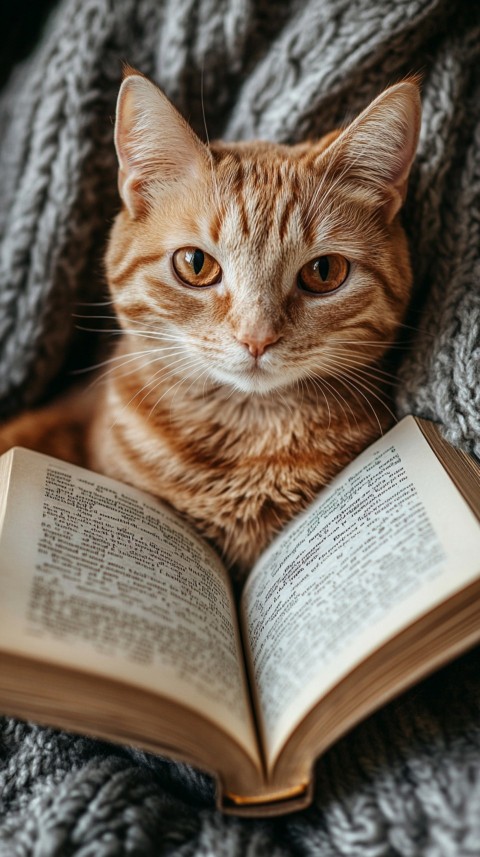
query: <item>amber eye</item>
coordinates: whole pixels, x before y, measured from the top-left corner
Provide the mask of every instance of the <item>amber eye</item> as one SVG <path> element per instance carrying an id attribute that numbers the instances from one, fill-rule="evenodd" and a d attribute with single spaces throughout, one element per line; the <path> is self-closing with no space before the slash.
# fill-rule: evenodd
<path id="1" fill-rule="evenodd" d="M 327 294 L 334 291 L 344 283 L 349 273 L 349 262 L 342 256 L 338 254 L 331 254 L 322 256 L 312 260 L 302 267 L 298 275 L 298 283 L 301 289 L 308 292 L 320 295 Z"/>
<path id="2" fill-rule="evenodd" d="M 180 280 L 189 286 L 200 287 L 207 287 L 219 282 L 222 272 L 218 263 L 212 256 L 198 248 L 192 247 L 186 247 L 176 251 L 173 256 L 173 266 L 176 273 Z"/>

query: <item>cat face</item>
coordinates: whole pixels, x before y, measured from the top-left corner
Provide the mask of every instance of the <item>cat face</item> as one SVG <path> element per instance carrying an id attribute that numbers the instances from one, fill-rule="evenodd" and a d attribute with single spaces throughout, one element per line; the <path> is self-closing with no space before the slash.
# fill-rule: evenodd
<path id="1" fill-rule="evenodd" d="M 175 371 L 203 384 L 223 384 L 249 394 L 263 394 L 319 376 L 327 379 L 378 359 L 394 338 L 408 302 L 411 280 L 406 240 L 397 215 L 405 195 L 406 185 L 418 138 L 420 111 L 417 83 L 408 80 L 385 91 L 345 131 L 333 133 L 319 141 L 291 147 L 266 143 L 216 143 L 207 148 L 197 137 L 157 87 L 141 75 L 130 71 L 122 84 L 118 104 L 115 137 L 119 163 L 119 187 L 124 206 L 114 225 L 107 255 L 107 272 L 120 324 L 151 345 L 152 337 L 163 344 L 163 354 Z"/>

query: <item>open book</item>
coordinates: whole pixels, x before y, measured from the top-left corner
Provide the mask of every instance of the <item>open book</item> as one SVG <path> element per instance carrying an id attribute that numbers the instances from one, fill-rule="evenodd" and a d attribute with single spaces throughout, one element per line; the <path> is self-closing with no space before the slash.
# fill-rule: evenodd
<path id="1" fill-rule="evenodd" d="M 5 713 L 149 749 L 194 763 L 217 777 L 220 808 L 249 815 L 275 814 L 306 806 L 311 798 L 313 761 L 343 733 L 390 698 L 480 639 L 480 467 L 473 459 L 445 444 L 432 424 L 408 416 L 349 465 L 273 543 L 252 569 L 237 607 L 226 570 L 213 550 L 170 508 L 137 490 L 91 472 L 18 447 L 0 458 L 0 710 Z"/>

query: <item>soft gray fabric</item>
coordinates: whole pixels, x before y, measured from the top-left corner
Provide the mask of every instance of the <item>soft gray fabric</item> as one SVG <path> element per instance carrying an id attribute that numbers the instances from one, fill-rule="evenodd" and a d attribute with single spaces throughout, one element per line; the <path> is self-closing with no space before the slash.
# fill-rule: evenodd
<path id="1" fill-rule="evenodd" d="M 328 131 L 366 105 L 386 85 L 417 69 L 424 75 L 422 135 L 406 208 L 406 222 L 411 239 L 417 295 L 408 324 L 412 327 L 401 364 L 397 403 L 400 414 L 411 411 L 441 421 L 450 439 L 480 453 L 479 331 L 480 129 L 480 6 L 467 0 L 301 0 L 61 0 L 34 55 L 14 72 L 0 102 L 0 401 L 4 415 L 39 399 L 59 372 L 74 338 L 76 301 L 98 300 L 102 294 L 101 249 L 117 205 L 112 121 L 122 59 L 152 75 L 203 136 L 202 90 L 209 137 L 245 138 L 256 136 L 288 142 Z M 351 857 L 453 857 L 480 854 L 480 733 L 478 723 L 480 693 L 475 652 L 371 719 L 320 761 L 315 808 L 295 817 L 260 824 L 220 817 L 211 806 L 211 782 L 186 768 L 127 751 L 3 720 L 0 747 L 0 857 L 155 855 L 347 855 Z"/>
<path id="2" fill-rule="evenodd" d="M 0 857 L 159 857 L 166 854 L 181 857 L 341 857 L 477 857 L 480 852 L 480 730 L 478 720 L 480 696 L 476 653 L 469 654 L 378 714 L 334 747 L 318 764 L 315 804 L 307 811 L 271 821 L 241 820 L 220 815 L 213 807 L 211 781 L 186 767 L 130 751 L 7 720 L 0 721 Z"/>

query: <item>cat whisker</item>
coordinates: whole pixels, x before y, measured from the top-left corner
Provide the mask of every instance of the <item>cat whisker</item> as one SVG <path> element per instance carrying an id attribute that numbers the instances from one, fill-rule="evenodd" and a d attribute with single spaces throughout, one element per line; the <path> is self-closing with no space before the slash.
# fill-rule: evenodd
<path id="1" fill-rule="evenodd" d="M 367 418 L 371 418 L 370 411 L 373 415 L 381 436 L 383 434 L 383 430 L 377 413 L 372 403 L 369 399 L 356 385 L 351 379 L 342 375 L 341 378 L 342 382 L 349 388 L 365 414 Z M 371 411 L 367 410 L 364 403 L 366 403 Z M 359 400 L 357 393 L 362 397 Z"/>
<path id="2" fill-rule="evenodd" d="M 194 377 L 189 386 L 185 392 L 186 395 L 190 390 L 195 382 L 195 380 L 199 380 L 205 376 L 209 371 L 209 367 L 208 366 L 203 369 L 203 370 L 200 375 L 196 378 Z M 193 363 L 193 366 L 197 365 L 201 365 L 200 359 L 196 358 L 196 363 Z M 188 377 L 192 377 L 191 373 Z"/>
<path id="3" fill-rule="evenodd" d="M 343 355 L 341 356 L 333 356 L 333 364 L 335 368 L 339 367 L 343 367 L 351 373 L 356 376 L 360 375 L 365 381 L 369 381 L 373 388 L 384 393 L 385 385 L 392 386 L 394 381 L 390 380 L 396 376 L 382 377 L 383 373 L 379 375 L 360 364 Z M 373 383 L 374 381 L 379 382 L 380 386 Z"/>
<path id="4" fill-rule="evenodd" d="M 303 379 L 301 378 L 297 378 L 296 381 L 296 385 L 298 392 L 299 396 L 301 394 L 300 407 L 302 407 L 304 399 L 304 386 Z"/>
<path id="5" fill-rule="evenodd" d="M 185 341 L 182 337 L 174 335 L 148 329 L 144 330 L 140 329 L 118 328 L 118 327 L 109 329 L 101 328 L 88 328 L 80 325 L 76 325 L 76 329 L 90 332 L 120 336 L 127 335 L 153 339 L 180 341 Z"/>
<path id="6" fill-rule="evenodd" d="M 104 372 L 94 378 L 88 388 L 93 390 L 93 387 L 106 379 L 115 371 L 120 377 L 125 378 L 138 372 L 138 368 L 135 366 L 130 370 L 126 372 L 119 372 L 118 370 L 144 357 L 150 357 L 149 363 L 151 364 L 161 359 L 170 358 L 182 353 L 182 349 L 177 349 L 172 353 L 165 355 L 162 349 L 153 349 L 149 351 L 138 352 L 134 355 L 120 355 L 119 358 L 111 358 L 112 361 L 124 358 L 122 362 L 117 363 Z M 108 364 L 109 360 L 104 362 Z"/>
<path id="7" fill-rule="evenodd" d="M 370 347 L 377 348 L 380 346 L 387 346 L 388 350 L 394 349 L 403 350 L 401 351 L 408 350 L 409 346 L 398 343 L 393 343 L 388 340 L 381 341 L 367 340 L 364 341 L 357 339 L 352 340 L 340 339 L 328 338 L 327 344 L 329 347 L 332 342 L 341 345 L 355 345 L 358 347 Z"/>
<path id="8" fill-rule="evenodd" d="M 414 326 L 399 322 L 397 325 L 400 328 L 412 331 L 416 333 L 420 333 L 424 336 L 433 340 L 435 338 L 434 334 L 429 333 L 425 330 Z"/>
<path id="9" fill-rule="evenodd" d="M 317 385 L 314 381 L 314 377 L 307 376 L 313 383 L 313 389 L 314 389 L 317 406 L 318 409 L 320 407 L 319 403 L 318 394 L 318 389 L 319 389 Z M 305 387 L 308 389 L 307 381 L 305 379 L 304 381 Z"/>
<path id="10" fill-rule="evenodd" d="M 346 354 L 341 351 L 339 352 L 332 348 L 327 356 L 331 356 L 334 360 L 343 362 L 354 367 L 363 373 L 377 380 L 393 385 L 397 381 L 397 376 L 394 374 L 381 369 L 374 364 L 371 364 L 353 359 L 357 356 L 353 351 Z"/>
<path id="11" fill-rule="evenodd" d="M 293 418 L 293 411 L 291 406 L 288 401 L 280 391 L 278 388 L 277 393 L 278 395 L 281 400 L 286 407 L 288 411 L 292 416 Z"/>
<path id="12" fill-rule="evenodd" d="M 79 325 L 75 325 L 75 329 L 80 331 L 101 334 L 104 338 L 106 335 L 111 336 L 132 336 L 150 340 L 157 342 L 162 342 L 185 343 L 185 338 L 161 334 L 155 335 L 149 332 L 137 331 L 133 331 L 122 329 L 116 329 L 106 330 L 102 328 L 92 328 Z"/>
<path id="13" fill-rule="evenodd" d="M 136 411 L 151 392 L 152 392 L 149 388 L 156 384 L 159 377 L 164 370 L 167 373 L 160 380 L 165 380 L 176 374 L 180 368 L 184 368 L 180 365 L 181 361 L 180 359 L 171 364 L 166 365 L 168 366 L 162 366 L 140 389 L 135 391 L 134 393 L 121 409 L 115 420 L 110 427 L 110 431 L 115 427 L 118 422 L 119 418 L 131 404 L 137 396 L 145 390 L 147 391 L 139 402 L 137 402 Z M 185 355 L 185 360 L 187 364 L 191 357 L 190 355 Z"/>
<path id="14" fill-rule="evenodd" d="M 383 433 L 378 416 L 372 403 L 360 388 L 361 386 L 371 395 L 378 399 L 383 406 L 390 410 L 383 400 L 378 397 L 373 391 L 363 385 L 357 376 L 351 374 L 349 370 L 334 364 L 330 364 L 330 368 L 334 370 L 334 377 L 348 388 L 362 408 L 363 412 L 368 416 L 370 412 L 365 409 L 365 403 L 369 406 L 370 410 L 374 415 L 381 434 Z M 360 394 L 361 398 L 360 400 L 357 394 Z M 357 383 L 352 379 L 354 378 Z"/>
<path id="15" fill-rule="evenodd" d="M 208 377 L 209 369 L 207 366 L 198 377 L 193 372 L 190 377 L 193 375 L 193 379 L 186 390 L 184 395 L 188 395 L 194 383 L 198 383 L 204 377 L 203 390 L 203 396 L 204 394 L 206 381 Z M 171 414 L 174 401 L 178 391 L 178 388 L 177 390 L 172 398 L 172 401 L 170 407 L 170 420 L 171 418 Z"/>
<path id="16" fill-rule="evenodd" d="M 90 301 L 92 302 L 84 301 L 77 301 L 76 305 L 80 307 L 83 306 L 107 306 L 114 305 L 114 299 L 103 301 Z"/>
<path id="17" fill-rule="evenodd" d="M 181 371 L 196 363 L 198 358 L 194 358 L 190 355 L 186 355 L 182 358 L 179 358 L 163 367 L 154 374 L 142 387 L 135 395 L 139 395 L 145 388 L 147 391 L 140 401 L 137 404 L 137 409 L 152 391 L 147 388 L 157 385 L 157 381 L 164 381 Z"/>
<path id="18" fill-rule="evenodd" d="M 124 321 L 123 329 L 127 329 L 135 331 L 145 330 L 156 335 L 169 336 L 179 336 L 179 333 L 173 333 L 166 330 L 161 327 L 161 323 L 164 319 L 159 308 L 156 313 L 156 321 L 151 323 L 145 321 L 144 319 L 138 320 L 134 318 L 130 317 Z"/>
<path id="19" fill-rule="evenodd" d="M 377 414 L 372 404 L 365 395 L 361 391 L 360 387 L 376 399 L 385 409 L 396 422 L 397 420 L 396 416 L 392 411 L 385 401 L 375 391 L 380 389 L 372 384 L 372 383 L 360 378 L 351 369 L 340 367 L 340 377 L 345 378 L 348 385 L 353 386 L 362 395 L 374 412 L 381 434 L 383 433 Z"/>
<path id="20" fill-rule="evenodd" d="M 121 331 L 130 335 L 158 338 L 172 341 L 185 341 L 185 334 L 174 333 L 163 330 L 158 324 L 150 326 L 133 328 L 127 327 L 123 327 Z"/>
<path id="21" fill-rule="evenodd" d="M 399 386 L 395 380 L 391 379 L 385 379 L 385 377 L 380 376 L 365 369 L 360 365 L 350 362 L 342 364 L 348 369 L 355 374 L 372 384 L 377 390 L 384 392 L 386 388 L 391 389 Z"/>
<path id="22" fill-rule="evenodd" d="M 89 319 L 101 320 L 118 321 L 117 315 L 95 315 L 88 313 L 84 314 L 82 313 L 72 312 L 72 317 L 75 318 L 90 320 Z"/>
<path id="23" fill-rule="evenodd" d="M 141 355 L 126 357 L 122 355 L 125 358 L 124 361 L 116 365 L 112 366 L 107 370 L 94 378 L 90 384 L 88 389 L 93 389 L 96 385 L 100 383 L 114 372 L 126 365 L 132 363 L 136 360 L 140 359 Z M 124 373 L 119 373 L 121 377 L 125 377 L 138 371 L 135 366 L 130 372 Z M 160 358 L 160 354 L 152 358 L 151 362 Z M 146 356 L 145 351 L 142 355 Z"/>
<path id="24" fill-rule="evenodd" d="M 208 374 L 206 374 L 203 385 L 202 392 L 202 398 L 205 398 L 206 394 L 205 386 L 208 379 Z M 227 401 L 231 394 L 231 392 L 228 397 L 227 395 Z"/>
<path id="25" fill-rule="evenodd" d="M 358 428 L 358 422 L 357 415 L 354 409 L 346 397 L 341 394 L 339 390 L 325 378 L 322 378 L 322 382 L 326 385 L 338 402 L 338 396 L 340 399 L 340 404 L 342 407 L 343 412 L 347 421 L 350 426 L 349 417 L 341 403 L 344 403 L 347 408 L 352 416 L 355 423 Z"/>
<path id="26" fill-rule="evenodd" d="M 344 404 L 347 406 L 355 421 L 358 424 L 357 418 L 355 412 L 348 401 L 327 379 L 312 375 L 311 379 L 322 383 L 328 390 L 340 407 L 348 424 L 350 425 L 349 418 L 344 406 Z"/>
<path id="27" fill-rule="evenodd" d="M 347 378 L 354 378 L 357 383 L 376 398 L 389 412 L 394 419 L 395 416 L 382 397 L 383 393 L 385 396 L 385 389 L 379 386 L 369 379 L 358 375 L 358 373 L 354 370 L 346 368 L 342 368 L 341 371 Z"/>
<path id="28" fill-rule="evenodd" d="M 323 386 L 319 378 L 318 378 L 313 375 L 309 376 L 310 380 L 312 381 L 316 390 L 320 390 L 324 398 L 328 413 L 329 418 L 328 425 L 328 429 L 330 429 L 332 419 L 332 415 L 329 401 L 327 396 L 323 388 Z M 318 404 L 318 397 L 317 402 Z"/>
<path id="29" fill-rule="evenodd" d="M 71 375 L 80 375 L 103 367 L 103 366 L 111 364 L 117 361 L 121 361 L 130 362 L 130 360 L 138 359 L 142 356 L 147 356 L 151 354 L 170 352 L 181 351 L 175 346 L 167 346 L 163 349 L 157 348 L 150 350 L 143 350 L 126 354 L 117 355 L 100 362 L 87 367 L 83 367 L 80 369 L 72 370 Z M 123 365 L 121 362 L 119 365 Z"/>
<path id="30" fill-rule="evenodd" d="M 173 367 L 177 361 L 175 361 L 169 359 L 181 355 L 188 356 L 183 351 L 179 350 L 167 356 L 167 361 L 164 355 L 160 355 L 151 359 L 145 368 L 149 370 L 155 362 L 161 360 L 162 364 L 161 368 L 158 369 L 156 374 L 160 374 L 163 369 L 167 369 L 172 366 Z M 117 372 L 118 376 L 125 379 L 134 374 L 138 374 L 138 370 L 134 367 L 125 372 Z"/>
<path id="31" fill-rule="evenodd" d="M 161 353 L 156 355 L 155 356 L 153 351 L 150 359 L 146 364 L 145 368 L 149 370 L 160 359 L 162 364 L 155 374 L 157 375 L 166 370 L 180 363 L 184 360 L 190 359 L 190 355 L 186 353 L 181 349 L 177 349 L 172 353 L 165 355 Z M 138 374 L 138 369 L 134 368 L 133 370 L 125 373 L 118 373 L 120 377 L 125 378 L 132 374 Z M 118 367 L 113 367 L 109 372 L 116 370 Z M 172 360 L 173 356 L 178 359 Z"/>
<path id="32" fill-rule="evenodd" d="M 343 359 L 351 361 L 364 368 L 373 371 L 387 379 L 396 379 L 396 374 L 385 369 L 381 368 L 381 364 L 377 363 L 373 358 L 371 360 L 367 358 L 365 354 L 358 352 L 353 349 L 348 349 L 346 352 L 345 349 L 332 348 L 328 350 L 328 353 L 335 358 Z"/>
<path id="33" fill-rule="evenodd" d="M 152 328 L 147 327 L 146 329 L 142 328 L 122 328 L 122 332 L 138 336 L 148 336 L 157 337 L 161 339 L 165 339 L 183 341 L 185 337 L 178 334 L 174 334 L 166 332 L 152 326 Z"/>
<path id="34" fill-rule="evenodd" d="M 225 400 L 227 402 L 234 396 L 237 391 L 236 386 L 232 386 Z"/>
<path id="35" fill-rule="evenodd" d="M 188 380 L 191 376 L 191 373 L 185 377 L 181 377 L 173 386 L 168 387 L 160 397 L 156 401 L 150 410 L 148 417 L 149 419 L 158 406 L 161 401 L 176 388 L 180 385 Z M 190 366 L 195 367 L 199 362 L 197 358 Z M 182 370 L 190 367 L 182 367 Z"/>
<path id="36" fill-rule="evenodd" d="M 129 324 L 133 325 L 133 328 L 119 328 L 112 331 L 120 335 L 127 332 L 141 336 L 143 332 L 166 338 L 180 338 L 180 335 L 176 335 L 159 330 L 158 323 L 150 324 L 143 320 L 137 322 L 134 318 L 129 318 Z M 72 317 L 87 320 L 118 321 L 117 315 L 97 315 L 72 313 Z M 99 328 L 97 332 L 103 332 L 104 328 Z M 135 328 L 136 323 L 140 326 Z"/>
<path id="37" fill-rule="evenodd" d="M 76 324 L 74 329 L 82 332 L 86 332 L 100 334 L 103 336 L 107 335 L 121 335 L 122 331 L 118 329 L 107 330 L 101 327 L 98 328 L 86 327 L 85 326 Z"/>
<path id="38" fill-rule="evenodd" d="M 330 429 L 332 421 L 332 413 L 328 397 L 323 389 L 324 385 L 323 380 L 318 378 L 314 380 L 314 384 L 320 391 L 323 395 L 327 406 L 328 416 L 328 430 Z"/>
<path id="39" fill-rule="evenodd" d="M 345 366 L 360 373 L 362 375 L 368 378 L 379 382 L 381 385 L 391 387 L 395 386 L 397 382 L 394 375 L 381 372 L 377 373 L 374 369 L 371 372 L 369 368 L 365 368 L 364 364 L 354 362 L 356 361 L 347 360 L 341 363 Z M 337 361 L 338 365 L 340 365 L 341 359 L 339 356 L 332 355 L 334 361 Z"/>

